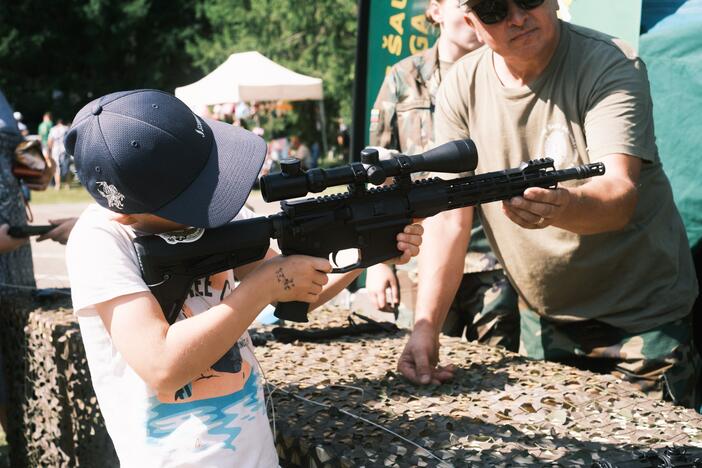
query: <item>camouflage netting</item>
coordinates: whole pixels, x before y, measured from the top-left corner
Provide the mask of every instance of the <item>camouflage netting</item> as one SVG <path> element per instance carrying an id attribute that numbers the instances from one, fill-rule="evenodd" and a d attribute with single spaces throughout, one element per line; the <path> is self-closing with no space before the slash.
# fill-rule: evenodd
<path id="1" fill-rule="evenodd" d="M 595 461 L 607 461 L 617 466 L 658 466 L 635 462 L 636 452 L 673 447 L 686 451 L 689 460 L 702 456 L 702 417 L 695 412 L 650 399 L 622 381 L 553 363 L 535 362 L 505 351 L 443 337 L 442 357 L 460 366 L 451 384 L 422 388 L 413 387 L 394 372 L 397 357 L 407 338 L 403 332 L 337 339 L 331 342 L 283 344 L 271 341 L 256 350 L 272 390 L 269 406 L 282 466 L 326 467 L 397 466 L 589 466 Z M 95 401 L 78 328 L 65 299 L 44 306 L 28 299 L 0 298 L 0 332 L 9 369 L 12 462 L 14 466 L 117 466 L 117 460 Z M 343 326 L 344 312 L 315 314 L 311 327 Z"/>
<path id="2" fill-rule="evenodd" d="M 28 298 L 14 296 L 0 298 L 0 330 L 8 382 L 9 402 L 8 414 L 10 427 L 7 436 L 10 445 L 12 466 L 101 467 L 118 466 L 117 458 L 106 430 L 92 387 L 78 326 L 72 314 L 69 299 L 53 300 L 47 305 Z"/>
<path id="3" fill-rule="evenodd" d="M 459 368 L 453 383 L 424 388 L 412 386 L 394 371 L 397 358 L 407 338 L 405 332 L 344 339 L 321 343 L 268 344 L 256 351 L 273 391 L 268 415 L 274 420 L 281 463 L 304 466 L 491 466 L 591 466 L 594 461 L 607 461 L 617 466 L 659 466 L 636 462 L 636 454 L 654 449 L 661 455 L 666 447 L 686 450 L 688 460 L 702 457 L 702 416 L 693 411 L 648 398 L 632 386 L 610 376 L 599 375 L 558 364 L 533 361 L 509 352 L 442 336 L 442 359 L 455 363 Z M 311 327 L 341 326 L 343 314 L 336 313 L 334 318 L 317 313 Z"/>

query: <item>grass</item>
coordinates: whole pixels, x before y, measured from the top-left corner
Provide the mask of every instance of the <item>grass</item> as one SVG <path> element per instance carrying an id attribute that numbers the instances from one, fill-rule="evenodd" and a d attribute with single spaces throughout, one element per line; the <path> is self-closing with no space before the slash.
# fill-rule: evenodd
<path id="1" fill-rule="evenodd" d="M 86 190 L 81 186 L 73 186 L 63 188 L 60 190 L 56 190 L 52 187 L 48 187 L 45 191 L 31 191 L 31 204 L 47 204 L 70 203 L 88 203 L 92 201 L 92 199 Z"/>

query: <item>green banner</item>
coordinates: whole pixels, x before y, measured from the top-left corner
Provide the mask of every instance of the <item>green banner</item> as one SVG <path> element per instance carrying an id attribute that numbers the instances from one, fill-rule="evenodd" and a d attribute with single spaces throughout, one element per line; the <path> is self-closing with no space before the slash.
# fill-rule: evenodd
<path id="1" fill-rule="evenodd" d="M 368 73 L 366 79 L 365 127 L 364 142 L 368 143 L 368 130 L 369 114 L 387 72 L 393 64 L 406 57 L 431 47 L 436 39 L 434 29 L 426 20 L 424 15 L 428 2 L 427 0 L 371 0 L 370 7 L 368 53 Z"/>
<path id="2" fill-rule="evenodd" d="M 364 143 L 368 144 L 368 125 L 370 112 L 385 75 L 391 66 L 403 58 L 430 47 L 436 39 L 438 33 L 425 20 L 424 14 L 429 0 L 371 0 L 368 22 L 367 68 L 364 109 Z M 594 29 L 623 39 L 633 46 L 637 48 L 641 19 L 641 10 L 642 0 L 559 0 L 559 18 Z"/>
<path id="3" fill-rule="evenodd" d="M 638 50 L 641 19 L 642 0 L 559 0 L 559 18 L 583 26 L 600 31 L 615 37 L 622 39 Z"/>

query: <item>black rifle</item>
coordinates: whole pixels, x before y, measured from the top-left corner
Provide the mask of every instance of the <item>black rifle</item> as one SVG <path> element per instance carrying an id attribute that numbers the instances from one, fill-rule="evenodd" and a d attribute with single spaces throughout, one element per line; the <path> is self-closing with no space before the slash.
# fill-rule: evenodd
<path id="1" fill-rule="evenodd" d="M 57 227 L 57 225 L 26 225 L 24 226 L 12 226 L 8 229 L 8 233 L 11 237 L 20 238 L 32 236 L 37 235 L 41 235 L 45 234 L 49 232 Z"/>
<path id="2" fill-rule="evenodd" d="M 462 173 L 474 170 L 477 164 L 477 152 L 472 140 L 462 140 L 447 143 L 423 154 L 411 156 L 402 155 L 380 162 L 376 150 L 367 147 L 362 153 L 362 162 L 335 168 L 303 171 L 296 160 L 283 161 L 281 173 L 262 177 L 260 182 L 263 198 L 269 202 L 319 192 L 330 186 L 349 184 L 347 193 L 281 202 L 282 212 L 270 216 L 232 222 L 224 226 L 208 230 L 195 242 L 170 244 L 158 235 L 136 237 L 134 243 L 144 279 L 161 306 L 169 324 L 175 320 L 194 280 L 259 260 L 267 253 L 271 237 L 276 239 L 283 255 L 301 254 L 335 260 L 338 252 L 357 248 L 358 261 L 351 265 L 333 268 L 336 273 L 367 267 L 401 255 L 396 246 L 396 235 L 415 218 L 424 218 L 448 210 L 511 198 L 522 194 L 529 187 L 555 188 L 559 182 L 574 179 L 581 179 L 603 174 L 605 170 L 603 163 L 593 163 L 563 170 L 555 170 L 553 160 L 546 158 L 524 163 L 518 168 L 447 180 L 436 177 L 412 182 L 411 174 L 418 171 Z M 306 322 L 309 304 L 302 302 L 278 303 L 275 314 L 279 319 Z M 366 183 L 382 184 L 389 177 L 395 177 L 391 186 L 367 188 Z"/>

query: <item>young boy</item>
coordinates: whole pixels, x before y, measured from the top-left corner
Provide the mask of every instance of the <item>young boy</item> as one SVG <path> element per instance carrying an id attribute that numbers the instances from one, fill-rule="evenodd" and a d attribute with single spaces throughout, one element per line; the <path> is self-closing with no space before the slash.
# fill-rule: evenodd
<path id="1" fill-rule="evenodd" d="M 279 465 L 266 414 L 260 374 L 246 329 L 265 305 L 278 301 L 307 301 L 314 307 L 325 302 L 358 275 L 358 271 L 328 280 L 329 261 L 305 256 L 282 257 L 270 250 L 264 260 L 209 277 L 194 285 L 176 323 L 168 325 L 158 304 L 141 277 L 132 241 L 136 235 L 184 230 L 178 238 L 197 239 L 202 230 L 254 215 L 242 208 L 266 155 L 265 141 L 241 128 L 196 116 L 183 103 L 171 95 L 153 89 L 113 93 L 89 103 L 76 116 L 66 139 L 66 150 L 74 156 L 80 180 L 100 206 L 92 205 L 82 214 L 69 239 L 67 257 L 74 308 L 79 320 L 94 387 L 106 423 L 123 467 L 190 466 L 270 467 Z M 411 224 L 397 237 L 402 263 L 418 253 L 422 228 Z M 232 290 L 235 279 L 241 282 Z"/>

